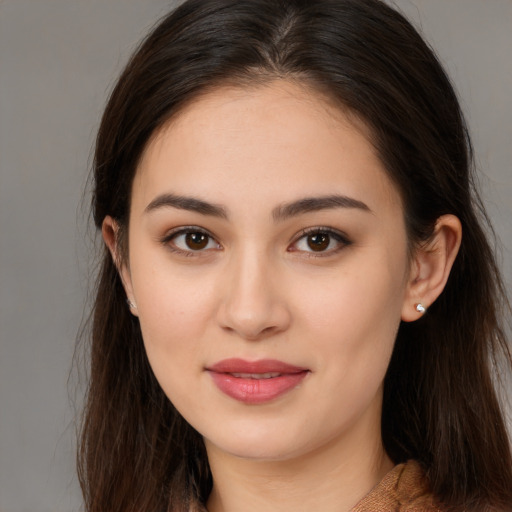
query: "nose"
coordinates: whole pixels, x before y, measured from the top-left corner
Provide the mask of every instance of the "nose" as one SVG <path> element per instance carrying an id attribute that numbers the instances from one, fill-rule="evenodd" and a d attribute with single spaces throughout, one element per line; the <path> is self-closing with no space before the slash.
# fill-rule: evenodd
<path id="1" fill-rule="evenodd" d="M 243 339 L 255 341 L 265 339 L 288 329 L 291 319 L 290 312 L 286 302 L 282 283 L 278 275 L 278 270 L 266 256 L 249 250 L 245 254 L 231 260 L 226 270 L 223 281 L 220 285 L 222 298 L 218 311 L 218 321 L 222 329 L 236 334 Z"/>

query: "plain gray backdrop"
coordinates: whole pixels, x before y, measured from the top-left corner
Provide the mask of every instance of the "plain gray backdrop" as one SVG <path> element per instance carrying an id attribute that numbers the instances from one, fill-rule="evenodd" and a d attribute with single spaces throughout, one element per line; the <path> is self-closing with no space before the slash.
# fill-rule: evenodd
<path id="1" fill-rule="evenodd" d="M 136 43 L 174 2 L 159 0 L 0 0 L 0 512 L 68 512 L 81 510 L 81 499 L 75 475 L 74 454 L 74 412 L 67 391 L 74 395 L 77 377 L 68 380 L 76 334 L 81 323 L 91 266 L 91 245 L 86 208 L 80 207 L 95 134 L 108 91 Z M 509 283 L 512 275 L 512 136 L 512 0 L 396 0 L 397 4 L 415 23 L 438 52 L 458 89 L 474 140 L 484 196 L 504 247 L 502 264 Z"/>

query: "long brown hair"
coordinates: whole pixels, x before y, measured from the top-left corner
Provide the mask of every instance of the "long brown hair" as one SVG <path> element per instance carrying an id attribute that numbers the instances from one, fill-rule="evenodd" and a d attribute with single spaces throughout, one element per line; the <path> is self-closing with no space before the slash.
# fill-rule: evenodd
<path id="1" fill-rule="evenodd" d="M 491 371 L 500 357 L 512 363 L 501 323 L 507 301 L 495 259 L 483 227 L 489 229 L 486 215 L 474 186 L 471 142 L 455 93 L 438 60 L 413 27 L 399 13 L 377 0 L 189 0 L 161 21 L 133 55 L 109 98 L 98 134 L 94 163 L 93 219 L 99 229 L 106 214 L 114 217 L 126 233 L 129 213 L 131 185 L 140 157 L 151 135 L 186 104 L 212 88 L 226 83 L 251 84 L 282 78 L 306 84 L 362 118 L 372 130 L 373 142 L 390 176 L 402 194 L 411 247 L 430 238 L 436 219 L 447 212 L 458 216 L 463 226 L 463 243 L 444 292 L 420 321 L 401 325 L 385 381 L 382 432 L 386 452 L 397 463 L 416 458 L 424 467 L 434 494 L 448 509 L 478 511 L 512 505 L 512 455 Z M 83 421 L 78 463 L 87 512 L 185 510 L 206 501 L 212 482 L 202 438 L 178 413 L 158 385 L 147 360 L 137 319 L 130 315 L 123 287 L 109 253 L 105 250 L 97 287 L 90 340 L 90 381 Z"/>

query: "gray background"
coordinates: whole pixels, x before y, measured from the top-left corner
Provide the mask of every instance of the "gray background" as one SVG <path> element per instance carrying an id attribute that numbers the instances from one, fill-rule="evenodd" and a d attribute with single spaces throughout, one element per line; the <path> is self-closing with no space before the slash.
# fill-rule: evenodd
<path id="1" fill-rule="evenodd" d="M 51 512 L 80 510 L 80 496 L 74 473 L 74 414 L 68 391 L 75 397 L 76 375 L 68 382 L 75 337 L 80 324 L 87 293 L 93 235 L 86 229 L 88 196 L 81 204 L 95 132 L 109 88 L 138 40 L 173 2 L 161 0 L 0 0 L 0 512 Z M 512 138 L 512 0 L 400 0 L 395 3 L 414 20 L 437 51 L 457 85 L 474 139 L 485 198 L 503 244 L 503 268 L 510 284 L 512 273 Z"/>

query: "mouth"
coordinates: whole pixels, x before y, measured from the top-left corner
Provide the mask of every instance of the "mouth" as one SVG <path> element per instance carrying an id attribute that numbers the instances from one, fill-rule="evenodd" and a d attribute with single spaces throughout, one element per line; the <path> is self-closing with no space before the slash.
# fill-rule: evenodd
<path id="1" fill-rule="evenodd" d="M 259 374 L 255 373 L 231 373 L 232 376 L 237 378 L 250 379 L 266 379 L 278 377 L 283 375 L 277 372 L 270 372 L 268 373 Z"/>
<path id="2" fill-rule="evenodd" d="M 240 359 L 226 359 L 206 368 L 206 370 L 211 376 L 214 383 L 221 392 L 230 397 L 246 404 L 261 404 L 272 401 L 296 388 L 308 374 L 310 370 L 276 360 L 247 361 Z"/>

